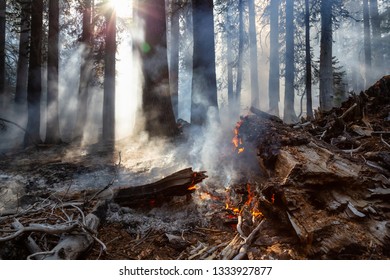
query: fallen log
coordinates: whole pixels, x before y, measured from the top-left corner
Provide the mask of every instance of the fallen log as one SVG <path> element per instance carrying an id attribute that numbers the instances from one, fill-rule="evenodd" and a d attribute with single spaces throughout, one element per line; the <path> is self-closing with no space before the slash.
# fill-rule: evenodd
<path id="1" fill-rule="evenodd" d="M 193 172 L 191 168 L 187 168 L 172 174 L 156 182 L 139 186 L 117 186 L 112 188 L 112 201 L 122 206 L 132 207 L 153 206 L 166 201 L 175 196 L 183 196 L 188 195 L 195 191 L 196 187 L 195 185 L 201 182 L 206 178 L 205 171 L 197 172 Z"/>
<path id="2" fill-rule="evenodd" d="M 340 148 L 309 132 L 312 128 L 293 128 L 266 114 L 251 108 L 254 115 L 245 116 L 239 128 L 239 133 L 243 140 L 243 145 L 256 147 L 259 164 L 268 176 L 259 188 L 260 195 L 256 197 L 260 210 L 270 223 L 266 226 L 272 228 L 280 236 L 287 232 L 298 241 L 302 253 L 309 258 L 324 258 L 329 259 L 370 257 L 374 259 L 390 255 L 390 221 L 387 203 L 388 193 L 385 184 L 379 184 L 377 178 L 381 173 L 387 175 L 389 165 L 388 152 L 383 150 L 389 148 L 386 144 L 375 138 L 369 139 L 370 135 L 351 134 L 351 140 L 356 135 L 356 143 L 360 143 L 359 149 L 342 152 Z M 352 104 L 347 111 L 337 119 L 349 118 L 357 107 Z M 379 162 L 374 164 L 364 158 Z M 270 200 L 269 197 L 275 197 L 275 201 Z M 382 147 L 379 152 L 375 147 Z M 267 235 L 267 228 L 262 232 Z"/>
<path id="3" fill-rule="evenodd" d="M 99 191 L 93 190 L 89 190 L 83 193 L 60 193 L 56 195 L 61 197 L 61 199 L 74 200 L 106 200 L 111 201 L 125 207 L 133 207 L 131 208 L 157 206 L 170 199 L 175 196 L 184 196 L 189 195 L 196 190 L 196 185 L 207 178 L 206 171 L 194 172 L 191 167 L 176 172 L 157 181 L 149 184 L 135 186 L 123 185 L 116 186 L 111 184 Z"/>

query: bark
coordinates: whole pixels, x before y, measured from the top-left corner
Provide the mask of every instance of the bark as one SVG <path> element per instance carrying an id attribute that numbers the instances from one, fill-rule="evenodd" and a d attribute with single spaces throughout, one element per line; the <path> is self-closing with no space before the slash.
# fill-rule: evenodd
<path id="1" fill-rule="evenodd" d="M 81 140 L 83 133 L 84 128 L 87 120 L 88 106 L 87 107 L 89 92 L 89 87 L 91 78 L 92 70 L 92 28 L 92 9 L 91 0 L 84 0 L 83 13 L 83 28 L 81 42 L 82 53 L 81 56 L 82 61 L 80 69 L 80 80 L 78 97 L 77 118 L 76 125 L 74 133 L 74 138 Z"/>
<path id="2" fill-rule="evenodd" d="M 284 110 L 284 121 L 287 123 L 291 123 L 296 122 L 297 117 L 296 116 L 294 108 L 294 76 L 295 72 L 294 65 L 294 0 L 286 0 L 286 55 L 285 78 L 285 87 Z"/>
<path id="3" fill-rule="evenodd" d="M 305 86 L 306 94 L 306 109 L 308 119 L 313 117 L 312 102 L 312 86 L 311 55 L 310 33 L 310 17 L 309 4 L 309 0 L 305 0 L 305 52 L 306 60 L 305 58 L 306 68 Z"/>
<path id="4" fill-rule="evenodd" d="M 233 111 L 234 115 L 239 115 L 241 104 L 241 99 L 243 68 L 243 63 L 244 41 L 244 19 L 243 21 L 244 5 L 243 0 L 239 0 L 238 6 L 239 18 L 239 24 L 238 22 L 239 28 L 238 43 L 237 66 L 237 72 L 236 87 L 234 99 L 234 109 Z"/>
<path id="5" fill-rule="evenodd" d="M 319 72 L 320 80 L 320 109 L 325 111 L 330 110 L 333 106 L 333 77 L 332 54 L 332 1 L 321 0 L 321 24 L 320 55 L 320 74 Z"/>
<path id="6" fill-rule="evenodd" d="M 227 28 L 226 26 L 227 32 L 227 40 L 226 44 L 227 50 L 226 54 L 227 56 L 227 75 L 228 89 L 227 87 L 228 93 L 228 97 L 229 111 L 233 113 L 234 107 L 234 86 L 233 69 L 233 65 L 234 63 L 233 58 L 232 33 L 233 26 L 231 20 L 229 8 L 226 14 L 226 16 Z"/>
<path id="7" fill-rule="evenodd" d="M 47 86 L 47 101 L 46 116 L 47 120 L 46 137 L 45 142 L 51 144 L 55 144 L 60 142 L 59 113 L 58 100 L 59 90 L 58 86 L 59 52 L 59 0 L 49 0 L 49 16 L 48 51 L 48 55 Z"/>
<path id="8" fill-rule="evenodd" d="M 370 0 L 370 13 L 372 33 L 372 47 L 373 63 L 374 69 L 375 79 L 379 78 L 380 75 L 383 70 L 383 64 L 384 58 L 383 53 L 384 55 L 382 43 L 380 23 L 380 19 L 378 9 L 378 1 L 376 0 Z"/>
<path id="9" fill-rule="evenodd" d="M 26 102 L 27 92 L 28 63 L 29 55 L 29 39 L 31 30 L 30 26 L 31 10 L 31 1 L 29 0 L 22 3 L 20 23 L 20 28 L 19 49 L 17 67 L 16 87 L 15 94 L 15 103 L 22 104 Z"/>
<path id="10" fill-rule="evenodd" d="M 217 95 L 215 64 L 214 22 L 213 11 L 213 0 L 192 0 L 193 14 L 193 35 L 194 39 L 193 58 L 192 98 L 191 109 L 191 122 L 196 125 L 205 125 L 208 119 L 207 115 L 210 110 L 217 112 L 218 108 Z"/>
<path id="11" fill-rule="evenodd" d="M 176 119 L 178 118 L 178 101 L 179 97 L 178 93 L 179 73 L 179 49 L 180 41 L 179 43 L 180 29 L 180 8 L 175 1 L 170 1 L 170 13 L 171 11 L 170 22 L 171 26 L 170 33 L 170 47 L 169 76 L 170 90 L 173 110 L 175 115 Z"/>
<path id="12" fill-rule="evenodd" d="M 249 10 L 249 30 L 250 52 L 250 58 L 251 64 L 250 62 L 251 72 L 251 106 L 258 107 L 260 106 L 259 75 L 258 77 L 258 66 L 257 43 L 256 20 L 256 14 L 254 0 L 248 0 Z"/>
<path id="13" fill-rule="evenodd" d="M 88 196 L 90 201 L 96 199 L 112 201 L 122 206 L 137 208 L 140 207 L 149 207 L 156 206 L 165 202 L 174 196 L 184 196 L 193 193 L 196 189 L 195 185 L 203 181 L 207 176 L 205 171 L 195 172 L 191 168 L 187 168 L 178 171 L 167 176 L 160 180 L 148 184 L 135 186 L 125 185 L 113 186 L 110 184 L 98 192 L 95 189 L 84 192 L 75 192 L 57 193 L 64 198 L 74 200 L 81 200 Z"/>
<path id="14" fill-rule="evenodd" d="M 365 65 L 365 88 L 367 88 L 371 83 L 371 78 L 372 80 L 371 73 L 372 57 L 371 44 L 371 40 L 370 19 L 368 3 L 368 0 L 363 0 L 363 11 L 364 33 L 364 43 Z"/>
<path id="15" fill-rule="evenodd" d="M 269 80 L 269 111 L 273 114 L 277 116 L 279 115 L 279 102 L 280 98 L 279 94 L 280 88 L 279 81 L 280 73 L 279 44 L 279 8 L 280 0 L 271 0 L 270 5 L 271 5 L 270 26 L 270 57 Z"/>
<path id="16" fill-rule="evenodd" d="M 145 120 L 145 129 L 151 137 L 174 137 L 177 133 L 177 129 L 172 104 L 169 85 L 169 74 L 167 54 L 166 24 L 165 5 L 164 0 L 153 1 L 149 0 L 145 1 L 139 1 L 138 14 L 144 19 L 145 25 L 145 42 L 140 46 L 140 50 L 142 62 L 142 69 L 144 78 L 143 93 L 143 102 L 142 106 Z"/>
<path id="17" fill-rule="evenodd" d="M 104 62 L 105 66 L 104 71 L 104 89 L 103 112 L 103 131 L 102 138 L 103 142 L 112 143 L 115 139 L 115 90 L 116 48 L 116 11 L 112 8 L 108 8 L 105 15 L 106 24 L 105 43 L 105 49 Z"/>
<path id="18" fill-rule="evenodd" d="M 158 204 L 162 204 L 174 196 L 181 196 L 188 195 L 195 191 L 196 189 L 195 185 L 203 181 L 207 176 L 202 172 L 193 172 L 191 168 L 187 168 L 172 174 L 159 181 L 149 184 L 140 186 L 132 187 L 127 186 L 114 188 L 112 191 L 114 193 L 112 198 L 114 202 L 122 206 L 133 207 L 150 207 Z M 104 193 L 102 193 L 103 197 Z"/>
<path id="19" fill-rule="evenodd" d="M 41 142 L 40 133 L 40 121 L 41 113 L 40 109 L 42 90 L 42 80 L 41 82 L 42 74 L 42 32 L 43 8 L 43 0 L 36 0 L 32 6 L 32 14 L 30 48 L 27 96 L 28 111 L 27 132 L 24 138 L 24 145 L 27 146 Z"/>
<path id="20" fill-rule="evenodd" d="M 3 108 L 5 104 L 5 93 L 6 95 L 5 88 L 6 82 L 5 63 L 5 59 L 6 53 L 5 55 L 6 23 L 6 1 L 4 0 L 0 0 L 0 108 Z"/>

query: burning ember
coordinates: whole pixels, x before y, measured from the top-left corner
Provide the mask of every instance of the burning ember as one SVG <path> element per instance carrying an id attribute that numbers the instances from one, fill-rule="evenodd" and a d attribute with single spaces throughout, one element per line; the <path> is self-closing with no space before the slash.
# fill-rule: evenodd
<path id="1" fill-rule="evenodd" d="M 248 182 L 246 185 L 246 190 L 242 197 L 242 201 L 236 206 L 232 206 L 233 204 L 230 200 L 228 196 L 227 201 L 229 202 L 226 202 L 225 209 L 231 211 L 234 215 L 238 216 L 239 215 L 243 215 L 243 212 L 246 211 L 251 214 L 252 218 L 262 217 L 263 215 L 258 209 L 257 201 L 255 198 L 255 194 L 252 190 L 251 186 Z"/>
<path id="2" fill-rule="evenodd" d="M 234 151 L 237 151 L 238 155 L 239 154 L 243 152 L 244 152 L 243 141 L 239 133 L 239 129 L 243 122 L 243 120 L 241 120 L 237 122 L 235 127 L 234 130 L 234 136 L 232 140 L 232 142 L 234 146 Z"/>
<path id="3" fill-rule="evenodd" d="M 187 190 L 192 191 L 196 190 L 198 187 L 195 185 L 193 185 L 189 187 L 188 186 Z"/>

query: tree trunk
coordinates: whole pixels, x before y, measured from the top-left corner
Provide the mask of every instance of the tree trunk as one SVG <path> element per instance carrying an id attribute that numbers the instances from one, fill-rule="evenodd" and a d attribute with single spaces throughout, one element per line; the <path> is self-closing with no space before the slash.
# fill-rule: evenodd
<path id="1" fill-rule="evenodd" d="M 28 119 L 25 137 L 24 138 L 24 145 L 27 146 L 41 142 L 40 133 L 41 101 L 42 89 L 42 60 L 42 42 L 43 0 L 36 0 L 32 6 L 32 10 L 31 31 L 29 64 L 28 77 L 27 99 L 28 109 Z"/>
<path id="2" fill-rule="evenodd" d="M 306 66 L 305 88 L 306 92 L 306 109 L 307 113 L 306 113 L 308 118 L 312 118 L 313 116 L 312 103 L 312 86 L 311 57 L 310 32 L 310 17 L 309 4 L 309 0 L 305 0 L 305 52 L 306 60 L 305 58 Z"/>
<path id="3" fill-rule="evenodd" d="M 32 1 L 28 0 L 21 3 L 22 7 L 21 8 L 20 28 L 19 49 L 17 68 L 16 86 L 15 95 L 15 103 L 22 104 L 26 102 L 27 92 L 28 63 L 29 55 L 29 39 L 31 30 L 30 26 L 31 10 L 31 2 Z"/>
<path id="4" fill-rule="evenodd" d="M 179 5 L 174 1 L 170 1 L 170 13 L 171 11 L 170 22 L 171 26 L 170 33 L 170 51 L 169 72 L 170 94 L 171 94 L 172 104 L 173 109 L 176 119 L 178 118 L 178 93 L 179 71 L 179 49 L 180 41 L 179 43 L 180 29 L 180 13 L 181 13 Z"/>
<path id="5" fill-rule="evenodd" d="M 286 49 L 285 84 L 284 112 L 284 121 L 287 123 L 291 123 L 296 122 L 297 117 L 296 116 L 294 108 L 294 71 L 295 73 L 294 64 L 294 0 L 286 0 Z"/>
<path id="6" fill-rule="evenodd" d="M 280 63 L 279 58 L 279 8 L 280 0 L 271 0 L 270 3 L 271 7 L 270 22 L 270 57 L 269 80 L 269 109 L 270 113 L 279 116 L 279 100 L 280 98 L 279 93 L 280 89 L 279 80 Z"/>
<path id="7" fill-rule="evenodd" d="M 46 115 L 47 121 L 46 137 L 45 142 L 51 144 L 55 144 L 60 142 L 59 116 L 58 99 L 59 90 L 58 87 L 58 78 L 59 56 L 59 0 L 49 0 L 49 23 L 48 46 L 48 59 L 47 82 L 47 110 Z"/>
<path id="8" fill-rule="evenodd" d="M 217 114 L 218 107 L 215 65 L 215 54 L 214 31 L 213 0 L 193 0 L 193 35 L 194 39 L 193 58 L 192 98 L 191 109 L 191 122 L 196 125 L 205 125 L 208 119 L 207 117 L 210 110 L 214 110 L 213 113 Z"/>
<path id="9" fill-rule="evenodd" d="M 92 63 L 92 9 L 91 0 L 84 0 L 83 7 L 83 28 L 81 41 L 82 45 L 81 44 L 82 52 L 81 57 L 82 61 L 80 69 L 80 78 L 78 98 L 77 117 L 76 125 L 74 133 L 74 138 L 81 140 L 86 123 L 88 110 L 87 110 L 89 91 L 89 86 L 91 78 L 91 74 L 93 66 Z"/>
<path id="10" fill-rule="evenodd" d="M 233 38 L 232 33 L 233 26 L 231 20 L 230 11 L 228 7 L 226 14 L 226 26 L 227 40 L 226 44 L 227 50 L 226 54 L 227 56 L 227 80 L 228 86 L 227 84 L 227 89 L 229 112 L 232 113 L 234 109 L 234 88 L 233 67 L 234 62 L 233 59 L 233 49 L 232 42 Z"/>
<path id="11" fill-rule="evenodd" d="M 116 13 L 113 7 L 108 7 L 105 16 L 106 23 L 104 66 L 105 64 L 104 77 L 104 89 L 103 112 L 103 130 L 102 141 L 108 143 L 112 143 L 115 139 L 115 88 L 116 54 Z"/>
<path id="12" fill-rule="evenodd" d="M 259 86 L 258 65 L 257 44 L 256 19 L 256 14 L 254 0 L 248 0 L 249 12 L 249 31 L 250 51 L 251 83 L 251 106 L 258 107 L 260 106 L 260 100 L 259 102 L 260 97 Z"/>
<path id="13" fill-rule="evenodd" d="M 374 68 L 373 71 L 376 79 L 380 78 L 380 76 L 384 70 L 383 67 L 383 63 L 384 59 L 382 41 L 381 34 L 380 19 L 378 9 L 378 0 L 370 0 L 370 15 L 371 19 L 372 37 L 372 44 L 373 60 L 373 64 Z"/>
<path id="14" fill-rule="evenodd" d="M 144 77 L 143 94 L 143 110 L 145 121 L 145 128 L 151 137 L 161 137 L 159 136 L 174 137 L 177 133 L 177 129 L 172 104 L 169 85 L 169 73 L 167 55 L 166 24 L 165 1 L 161 0 L 156 1 L 148 0 L 138 2 L 138 13 L 144 19 L 145 25 L 145 41 L 140 47 L 142 62 L 142 69 Z"/>
<path id="15" fill-rule="evenodd" d="M 5 80 L 6 82 L 5 75 L 6 77 L 5 68 L 5 50 L 6 28 L 6 1 L 4 0 L 0 0 L 0 109 L 3 109 L 5 105 Z"/>
<path id="16" fill-rule="evenodd" d="M 372 76 L 371 75 L 371 67 L 372 63 L 371 52 L 371 42 L 370 21 L 370 17 L 369 13 L 368 0 L 363 0 L 363 11 L 364 33 L 364 43 L 365 65 L 365 88 L 372 84 L 371 83 Z"/>
<path id="17" fill-rule="evenodd" d="M 244 6 L 243 0 L 239 0 L 238 6 L 239 18 L 239 24 L 238 22 L 239 28 L 238 46 L 237 63 L 237 72 L 236 89 L 234 99 L 234 109 L 233 111 L 234 115 L 239 115 L 240 112 L 241 102 L 242 78 L 243 74 L 244 67 L 243 69 L 243 63 L 244 41 L 244 22 L 243 18 Z"/>
<path id="18" fill-rule="evenodd" d="M 324 111 L 330 110 L 333 106 L 333 77 L 332 54 L 332 1 L 326 0 L 321 0 L 321 21 L 320 58 L 320 74 L 319 72 L 320 80 L 320 109 Z"/>

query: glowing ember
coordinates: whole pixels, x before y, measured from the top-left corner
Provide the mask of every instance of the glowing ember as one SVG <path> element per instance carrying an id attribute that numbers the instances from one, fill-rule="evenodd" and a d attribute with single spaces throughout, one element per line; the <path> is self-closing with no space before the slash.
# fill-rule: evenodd
<path id="1" fill-rule="evenodd" d="M 192 191 L 197 189 L 198 187 L 195 185 L 188 187 L 188 189 L 186 190 Z"/>
<path id="2" fill-rule="evenodd" d="M 234 136 L 232 140 L 232 142 L 234 146 L 234 151 L 238 150 L 237 151 L 238 155 L 239 154 L 243 152 L 244 152 L 244 147 L 242 147 L 243 143 L 241 136 L 239 134 L 239 129 L 243 122 L 243 120 L 242 120 L 238 122 L 237 122 L 235 127 L 234 130 Z"/>
<path id="3" fill-rule="evenodd" d="M 225 208 L 226 210 L 230 210 L 234 212 L 235 214 L 239 214 L 241 211 L 241 210 L 235 207 L 232 207 L 228 205 L 230 204 L 226 203 Z"/>
<path id="4" fill-rule="evenodd" d="M 262 217 L 263 216 L 262 212 L 261 212 L 257 210 L 253 209 L 251 212 L 251 213 L 254 218 L 258 217 Z"/>
<path id="5" fill-rule="evenodd" d="M 258 209 L 257 201 L 255 199 L 255 194 L 252 190 L 251 186 L 248 182 L 246 185 L 247 191 L 247 195 L 246 200 L 242 207 L 238 207 L 232 206 L 227 202 L 225 204 L 225 208 L 226 210 L 230 210 L 235 215 L 242 215 L 245 211 L 249 212 L 252 216 L 252 218 L 263 217 L 263 214 Z"/>

